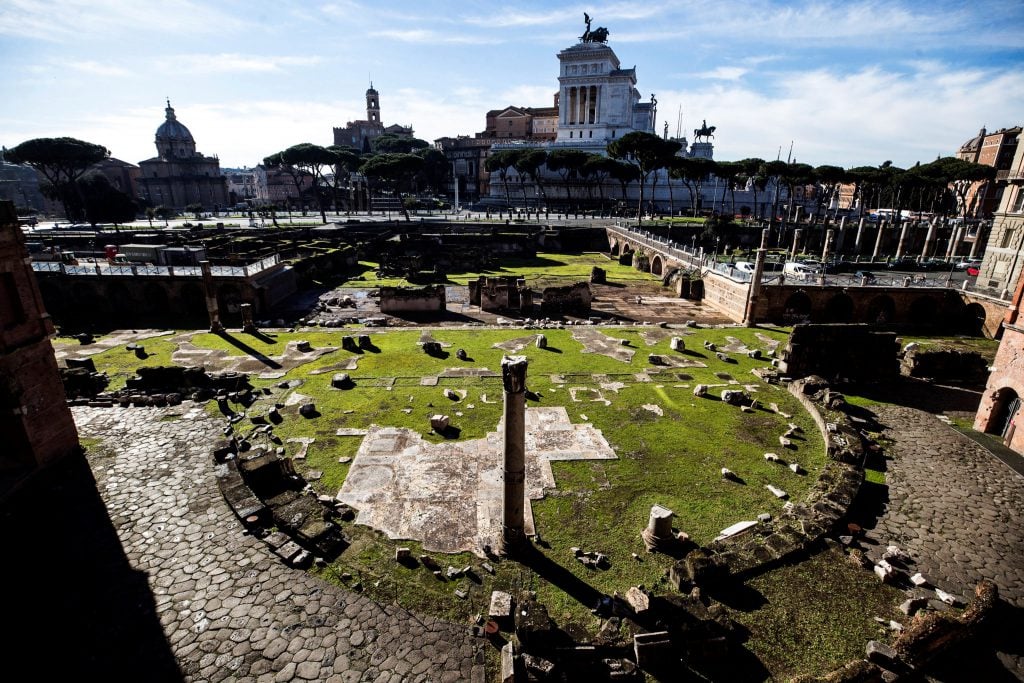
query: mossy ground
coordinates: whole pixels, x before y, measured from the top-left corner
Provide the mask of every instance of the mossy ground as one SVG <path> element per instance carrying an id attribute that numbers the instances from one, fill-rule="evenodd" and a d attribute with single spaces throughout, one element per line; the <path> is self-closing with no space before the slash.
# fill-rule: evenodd
<path id="1" fill-rule="evenodd" d="M 545 282 L 589 280 L 593 266 L 606 269 L 608 283 L 658 282 L 658 278 L 652 275 L 621 264 L 605 255 L 595 252 L 565 253 L 549 253 L 539 252 L 534 258 L 503 258 L 500 266 L 481 271 L 451 272 L 446 274 L 446 284 L 464 285 L 483 276 L 513 276 L 523 278 L 535 286 L 544 286 Z M 342 287 L 391 286 L 417 286 L 403 278 L 377 277 L 375 272 L 380 264 L 370 261 L 360 261 Z"/>
<path id="2" fill-rule="evenodd" d="M 451 582 L 438 579 L 422 566 L 409 568 L 393 561 L 396 546 L 409 546 L 417 557 L 423 551 L 415 541 L 391 541 L 379 532 L 347 522 L 343 527 L 352 544 L 334 563 L 318 572 L 327 580 L 360 586 L 376 599 L 462 621 L 486 610 L 491 590 L 534 589 L 561 627 L 575 635 L 593 635 L 601 623 L 591 612 L 593 597 L 643 584 L 656 594 L 670 591 L 662 576 L 674 560 L 664 555 L 646 553 L 640 538 L 651 504 L 665 505 L 676 513 L 675 526 L 705 544 L 724 527 L 762 512 L 779 515 L 782 504 L 764 488 L 769 483 L 782 487 L 797 501 L 803 498 L 825 461 L 823 443 L 812 421 L 786 389 L 762 383 L 749 372 L 767 362 L 732 353 L 737 363 L 724 363 L 702 348 L 705 340 L 723 346 L 731 335 L 752 348 L 767 349 L 755 332 L 783 342 L 789 330 L 728 328 L 686 330 L 687 356 L 708 366 L 673 369 L 651 367 L 647 354 L 674 355 L 667 337 L 650 346 L 637 328 L 616 327 L 601 330 L 609 337 L 627 340 L 636 353 L 629 363 L 585 351 L 569 330 L 545 330 L 549 348 L 527 344 L 519 353 L 530 358 L 528 386 L 538 397 L 530 406 L 566 406 L 572 422 L 588 421 L 602 431 L 618 456 L 617 460 L 558 462 L 553 465 L 557 488 L 532 505 L 540 539 L 532 562 L 494 561 L 494 576 L 480 569 L 480 559 L 468 554 L 434 556 L 443 568 L 473 566 L 477 576 Z M 355 454 L 361 438 L 335 435 L 338 428 L 365 428 L 372 423 L 414 429 L 435 443 L 443 438 L 427 431 L 429 414 L 449 413 L 461 439 L 476 439 L 495 429 L 501 414 L 501 383 L 498 377 L 443 378 L 433 387 L 420 382 L 457 366 L 498 370 L 504 351 L 493 344 L 536 334 L 522 330 L 432 328 L 432 337 L 445 345 L 446 358 L 427 356 L 417 344 L 421 330 L 372 330 L 374 349 L 355 353 L 340 349 L 340 337 L 354 330 L 296 332 L 243 337 L 247 345 L 266 356 L 280 355 L 288 342 L 305 338 L 314 348 L 337 347 L 273 379 L 251 378 L 256 387 L 270 387 L 290 378 L 303 381 L 294 391 L 311 397 L 322 416 L 308 421 L 298 416 L 294 406 L 283 410 L 286 420 L 274 430 L 281 437 L 315 437 L 298 469 L 323 471 L 314 488 L 333 496 L 342 487 L 350 466 L 337 460 Z M 862 652 L 866 633 L 874 631 L 872 616 L 895 599 L 868 576 L 861 577 L 835 553 L 823 553 L 795 567 L 770 572 L 750 584 L 767 599 L 749 610 L 736 610 L 735 618 L 751 629 L 750 648 L 773 675 L 827 670 Z M 115 349 L 94 356 L 97 366 L 122 382 L 134 367 L 169 363 L 174 341 L 163 337 L 145 341 L 150 357 L 140 363 L 131 352 Z M 716 372 L 756 386 L 761 409 L 747 414 L 716 399 L 693 397 L 694 384 L 726 384 Z M 783 456 L 804 466 L 809 474 L 801 477 L 763 459 L 764 451 L 780 451 L 777 438 L 791 420 L 804 427 L 806 438 Z M 590 570 L 572 557 L 570 546 L 603 552 L 611 558 L 610 570 Z M 245 352 L 218 336 L 200 333 L 191 336 L 192 345 L 241 355 Z M 330 388 L 331 376 L 355 356 L 359 367 L 348 371 L 356 386 L 346 391 Z M 443 397 L 443 388 L 464 390 L 467 396 L 457 403 Z M 743 485 L 721 479 L 722 466 L 741 474 Z M 790 420 L 762 408 L 772 402 L 794 417 Z M 650 370 L 653 382 L 639 381 L 636 374 Z M 464 348 L 470 360 L 458 361 L 454 352 Z M 572 401 L 570 388 L 579 388 L 576 398 L 607 399 Z M 659 416 L 642 406 L 658 405 L 664 414 Z M 457 587 L 468 593 L 464 600 L 453 595 Z M 600 385 L 621 382 L 618 392 Z"/>

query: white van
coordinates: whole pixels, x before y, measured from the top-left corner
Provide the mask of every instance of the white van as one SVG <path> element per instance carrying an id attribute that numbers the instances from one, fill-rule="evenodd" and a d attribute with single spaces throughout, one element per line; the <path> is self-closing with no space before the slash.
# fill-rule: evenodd
<path id="1" fill-rule="evenodd" d="M 753 273 L 755 269 L 755 264 L 751 262 L 743 261 L 736 261 L 733 265 L 736 270 L 740 272 L 747 273 Z"/>

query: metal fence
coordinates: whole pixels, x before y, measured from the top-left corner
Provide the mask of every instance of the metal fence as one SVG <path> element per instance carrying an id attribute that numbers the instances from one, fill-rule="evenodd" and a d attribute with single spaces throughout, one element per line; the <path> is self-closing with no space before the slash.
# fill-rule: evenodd
<path id="1" fill-rule="evenodd" d="M 107 276 L 176 277 L 197 278 L 202 276 L 202 268 L 197 266 L 165 266 L 110 264 L 104 263 L 71 265 L 53 261 L 33 261 L 31 265 L 34 272 L 57 273 L 74 276 Z M 248 277 L 256 275 L 272 268 L 281 262 L 280 255 L 276 253 L 257 262 L 241 266 L 211 266 L 211 274 L 215 277 Z"/>

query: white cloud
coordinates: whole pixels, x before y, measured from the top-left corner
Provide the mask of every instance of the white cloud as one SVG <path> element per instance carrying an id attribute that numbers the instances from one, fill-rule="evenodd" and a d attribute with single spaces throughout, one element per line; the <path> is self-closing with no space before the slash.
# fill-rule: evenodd
<path id="1" fill-rule="evenodd" d="M 700 78 L 717 80 L 734 81 L 738 80 L 744 76 L 749 70 L 743 67 L 730 67 L 722 66 L 709 71 L 698 74 Z"/>
<path id="2" fill-rule="evenodd" d="M 294 56 L 250 55 L 231 53 L 219 54 L 190 54 L 173 56 L 162 60 L 159 64 L 175 73 L 183 71 L 191 73 L 230 73 L 234 72 L 265 73 L 286 71 L 290 67 L 301 67 L 319 64 L 323 60 L 317 56 Z"/>
<path id="3" fill-rule="evenodd" d="M 101 77 L 125 77 L 130 76 L 132 72 L 122 67 L 108 64 L 103 64 L 92 60 L 79 61 L 75 60 L 66 63 L 61 66 L 80 72 Z"/>
<path id="4" fill-rule="evenodd" d="M 728 160 L 752 156 L 774 159 L 781 145 L 783 159 L 792 139 L 795 157 L 814 166 L 829 163 L 847 167 L 866 164 L 876 165 L 889 158 L 901 167 L 951 154 L 986 121 L 991 127 L 1020 125 L 1024 102 L 1024 74 L 1016 71 L 981 70 L 956 71 L 945 65 L 941 76 L 928 69 L 904 74 L 872 66 L 846 76 L 828 69 L 773 74 L 757 91 L 749 85 L 720 82 L 704 88 L 658 92 L 665 112 L 675 112 L 679 102 L 683 103 L 685 134 L 690 137 L 702 118 L 717 126 L 715 158 Z"/>
<path id="5" fill-rule="evenodd" d="M 59 42 L 79 41 L 88 36 L 100 36 L 109 39 L 120 33 L 137 33 L 142 30 L 174 35 L 216 33 L 222 34 L 247 25 L 246 21 L 228 13 L 218 10 L 214 5 L 188 0 L 162 0 L 158 2 L 126 2 L 122 0 L 61 0 L 58 4 L 48 0 L 5 0 L 0 5 L 0 34 Z"/>
<path id="6" fill-rule="evenodd" d="M 446 31 L 442 32 L 425 29 L 389 29 L 369 32 L 372 37 L 385 38 L 401 42 L 409 43 L 435 45 L 440 44 L 492 44 L 503 41 L 476 34 L 459 34 Z"/>

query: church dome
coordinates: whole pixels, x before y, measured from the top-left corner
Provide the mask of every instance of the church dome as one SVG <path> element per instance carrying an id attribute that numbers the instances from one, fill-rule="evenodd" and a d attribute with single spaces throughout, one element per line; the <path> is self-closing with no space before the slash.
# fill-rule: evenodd
<path id="1" fill-rule="evenodd" d="M 177 120 L 174 111 L 168 99 L 166 110 L 166 121 L 160 125 L 156 132 L 157 141 L 176 142 L 186 142 L 194 144 L 194 140 L 188 128 Z"/>
<path id="2" fill-rule="evenodd" d="M 983 126 L 977 136 L 967 141 L 961 146 L 959 151 L 962 153 L 971 152 L 977 152 L 981 147 L 987 132 Z"/>

